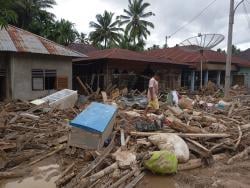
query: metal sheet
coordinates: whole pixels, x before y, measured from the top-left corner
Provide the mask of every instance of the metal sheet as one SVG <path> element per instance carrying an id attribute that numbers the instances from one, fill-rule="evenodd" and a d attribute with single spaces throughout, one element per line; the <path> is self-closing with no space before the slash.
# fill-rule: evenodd
<path id="1" fill-rule="evenodd" d="M 0 51 L 21 52 L 35 53 L 56 55 L 74 57 L 86 57 L 86 55 L 80 53 L 69 49 L 52 41 L 48 40 L 44 38 L 29 32 L 18 28 L 13 26 L 9 26 L 5 29 L 4 27 L 0 32 Z"/>

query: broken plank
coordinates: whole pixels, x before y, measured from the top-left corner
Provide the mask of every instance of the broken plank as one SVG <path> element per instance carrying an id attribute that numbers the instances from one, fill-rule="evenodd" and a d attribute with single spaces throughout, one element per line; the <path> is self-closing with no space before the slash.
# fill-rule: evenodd
<path id="1" fill-rule="evenodd" d="M 87 95 L 91 95 L 90 94 L 87 88 L 83 83 L 81 79 L 77 76 L 76 78 L 82 88 L 87 94 Z"/>

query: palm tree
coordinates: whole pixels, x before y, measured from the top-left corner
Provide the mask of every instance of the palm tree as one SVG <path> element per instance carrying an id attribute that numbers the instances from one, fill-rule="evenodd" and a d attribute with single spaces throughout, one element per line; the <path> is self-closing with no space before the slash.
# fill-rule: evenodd
<path id="1" fill-rule="evenodd" d="M 51 40 L 53 40 L 60 44 L 65 45 L 67 45 L 75 41 L 77 36 L 77 32 L 75 28 L 73 23 L 64 19 L 59 20 L 61 21 L 56 21 L 56 24 L 55 22 L 54 27 L 51 32 Z"/>
<path id="2" fill-rule="evenodd" d="M 2 29 L 2 27 L 6 27 L 7 26 L 9 22 L 11 22 L 15 23 L 17 20 L 17 16 L 16 12 L 12 10 L 13 3 L 15 3 L 15 1 L 12 1 L 0 0 L 0 29 Z"/>
<path id="3" fill-rule="evenodd" d="M 81 32 L 82 33 L 77 33 L 76 43 L 77 42 L 87 44 L 89 44 L 89 39 L 88 39 L 86 34 Z"/>
<path id="4" fill-rule="evenodd" d="M 89 36 L 94 45 L 99 45 L 104 44 L 104 48 L 106 48 L 109 46 L 119 42 L 121 37 L 121 34 L 119 34 L 119 31 L 123 31 L 123 29 L 118 27 L 115 27 L 119 25 L 119 21 L 117 20 L 113 21 L 113 19 L 114 13 L 109 12 L 105 11 L 103 15 L 99 14 L 96 15 L 96 18 L 97 22 L 90 21 L 90 27 L 96 29 L 90 33 Z"/>
<path id="5" fill-rule="evenodd" d="M 56 1 L 54 0 L 18 0 L 13 6 L 13 10 L 17 13 L 18 17 L 17 26 L 26 29 L 30 29 L 30 25 L 35 17 L 40 16 L 38 15 L 42 12 L 49 13 L 45 10 L 48 8 L 52 8 L 56 3 Z M 52 15 L 54 16 L 53 13 Z"/>
<path id="6" fill-rule="evenodd" d="M 146 20 L 145 19 L 151 16 L 154 16 L 155 14 L 151 12 L 145 12 L 147 7 L 151 6 L 150 5 L 149 3 L 144 3 L 143 0 L 129 0 L 129 2 L 128 9 L 124 9 L 125 15 L 123 15 L 119 16 L 121 26 L 126 24 L 125 33 L 125 35 L 129 35 L 133 40 L 134 41 L 134 45 L 136 44 L 136 40 L 140 43 L 143 39 L 147 39 L 147 36 L 151 34 L 148 28 L 154 28 L 154 24 Z"/>

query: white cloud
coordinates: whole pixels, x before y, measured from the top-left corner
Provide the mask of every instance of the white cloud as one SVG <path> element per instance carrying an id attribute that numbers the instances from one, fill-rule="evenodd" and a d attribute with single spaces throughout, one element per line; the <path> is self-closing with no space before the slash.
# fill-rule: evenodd
<path id="1" fill-rule="evenodd" d="M 188 21 L 198 13 L 211 2 L 211 0 L 207 1 L 201 0 L 145 0 L 152 5 L 147 9 L 157 14 L 149 20 L 155 24 L 155 29 L 151 31 L 151 36 L 148 37 L 147 46 L 155 44 L 162 45 L 165 43 L 165 36 L 171 34 Z M 123 14 L 123 8 L 127 8 L 128 0 L 57 0 L 57 4 L 52 11 L 57 17 L 58 19 L 63 18 L 67 19 L 74 23 L 78 31 L 88 33 L 92 30 L 89 27 L 89 22 L 95 20 L 95 15 L 103 12 L 106 10 L 113 12 L 117 15 Z M 225 40 L 217 47 L 225 48 L 227 39 L 228 22 L 229 0 L 218 0 L 198 18 L 195 21 L 188 25 L 173 36 L 168 41 L 170 46 L 173 46 L 181 41 L 198 33 L 219 33 L 225 35 Z M 233 43 L 236 44 L 243 49 L 250 48 L 250 30 L 244 10 L 241 5 L 236 13 L 234 28 Z M 250 12 L 250 2 L 245 4 Z"/>

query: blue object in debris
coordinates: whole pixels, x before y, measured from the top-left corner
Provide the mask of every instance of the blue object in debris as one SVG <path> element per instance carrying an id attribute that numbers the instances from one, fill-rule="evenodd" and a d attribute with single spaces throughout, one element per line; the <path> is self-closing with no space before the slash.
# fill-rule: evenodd
<path id="1" fill-rule="evenodd" d="M 70 122 L 70 125 L 95 133 L 103 133 L 115 114 L 116 114 L 117 108 L 113 106 L 100 103 L 92 102 L 89 106 L 74 119 Z"/>

